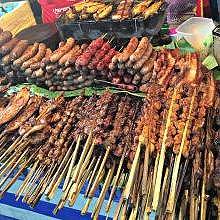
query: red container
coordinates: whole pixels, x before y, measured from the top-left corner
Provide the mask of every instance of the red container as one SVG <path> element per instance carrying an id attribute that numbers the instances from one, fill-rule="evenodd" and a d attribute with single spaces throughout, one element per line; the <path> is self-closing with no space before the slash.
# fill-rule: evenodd
<path id="1" fill-rule="evenodd" d="M 39 0 L 39 4 L 41 5 L 42 11 L 42 15 L 43 23 L 52 23 L 56 21 L 62 13 L 63 13 L 68 10 L 69 7 L 79 2 L 82 2 L 82 0 L 46 0 Z"/>

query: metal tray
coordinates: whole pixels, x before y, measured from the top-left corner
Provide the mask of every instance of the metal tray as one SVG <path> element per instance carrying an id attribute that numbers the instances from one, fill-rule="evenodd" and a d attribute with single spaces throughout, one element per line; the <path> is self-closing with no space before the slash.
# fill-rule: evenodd
<path id="1" fill-rule="evenodd" d="M 77 21 L 71 21 L 65 24 L 62 19 L 58 19 L 56 23 L 57 28 L 59 32 L 61 39 L 64 40 L 72 36 L 77 40 L 93 40 L 105 33 L 111 34 L 113 36 L 120 39 L 127 39 L 133 36 L 141 37 L 142 36 L 153 36 L 157 34 L 160 30 L 166 18 L 166 11 L 167 5 L 165 2 L 161 7 L 157 14 L 152 15 L 152 16 L 145 20 L 141 18 L 137 18 L 120 21 L 110 20 L 112 19 L 97 21 L 93 20 Z"/>

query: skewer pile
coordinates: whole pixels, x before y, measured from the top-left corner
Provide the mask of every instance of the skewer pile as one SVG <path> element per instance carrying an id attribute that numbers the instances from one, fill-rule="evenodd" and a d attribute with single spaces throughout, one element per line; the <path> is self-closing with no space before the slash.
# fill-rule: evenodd
<path id="1" fill-rule="evenodd" d="M 7 77 L 8 81 L 12 83 L 25 81 L 49 88 L 51 90 L 72 90 L 92 85 L 95 79 L 99 83 L 109 83 L 120 88 L 130 90 L 138 90 L 139 88 L 144 91 L 145 85 L 148 87 L 148 82 L 156 82 L 162 85 L 167 83 L 171 80 L 176 83 L 175 79 L 180 79 L 176 76 L 183 73 L 178 74 L 178 65 L 182 66 L 186 66 L 184 62 L 184 57 L 180 56 L 177 52 L 172 52 L 167 50 L 155 51 L 146 37 L 143 37 L 140 41 L 134 36 L 123 50 L 119 52 L 110 45 L 113 39 L 106 41 L 103 36 L 93 41 L 88 45 L 86 44 L 78 45 L 73 38 L 69 38 L 66 42 L 61 42 L 58 49 L 53 52 L 42 43 L 36 43 L 30 45 L 25 41 L 13 38 L 9 32 L 0 32 L 0 51 L 1 57 L 2 75 Z"/>
<path id="2" fill-rule="evenodd" d="M 100 183 L 104 183 L 92 214 L 92 218 L 97 218 L 109 187 L 112 186 L 106 209 L 107 214 L 111 208 L 116 189 L 120 182 L 124 180 L 125 186 L 115 214 L 115 218 L 132 219 L 148 217 L 153 210 L 160 219 L 188 216 L 193 219 L 205 219 L 210 212 L 206 209 L 213 201 L 214 197 L 219 198 L 218 169 L 218 149 L 211 149 L 209 140 L 214 140 L 209 131 L 212 123 L 207 121 L 207 112 L 215 103 L 215 84 L 212 74 L 201 67 L 197 54 L 180 55 L 178 51 L 163 50 L 157 53 L 153 49 L 149 52 L 149 44 L 143 44 L 148 40 L 144 38 L 139 42 L 136 38 L 132 38 L 127 47 L 120 53 L 116 53 L 114 57 L 117 61 L 107 65 L 117 68 L 130 62 L 134 65 L 142 59 L 143 54 L 148 54 L 150 60 L 155 56 L 154 64 L 151 68 L 149 83 L 142 85 L 141 90 L 146 93 L 145 101 L 126 95 L 118 95 L 107 92 L 100 96 L 95 95 L 89 98 L 81 97 L 68 101 L 61 97 L 55 100 L 48 100 L 35 96 L 31 97 L 28 89 L 23 89 L 8 100 L 1 102 L 0 111 L 0 160 L 2 164 L 0 168 L 0 180 L 1 196 L 8 190 L 27 167 L 32 167 L 17 193 L 17 200 L 23 195 L 23 201 L 34 207 L 44 193 L 51 200 L 60 184 L 64 180 L 62 196 L 54 211 L 56 214 L 66 203 L 73 206 L 85 182 L 89 183 L 85 193 L 86 203 L 82 211 L 82 215 L 86 213 L 93 199 L 94 194 Z M 70 67 L 82 74 L 90 72 L 89 68 L 97 58 L 101 51 L 105 51 L 102 57 L 108 53 L 109 44 L 105 43 L 103 38 L 99 38 L 83 49 L 76 45 L 74 39 L 70 38 L 66 43 L 61 43 L 59 48 L 50 55 L 37 63 L 41 67 L 33 72 L 42 71 L 44 76 L 54 76 L 47 68 L 55 65 L 54 73 L 59 68 L 66 68 Z M 62 58 L 70 55 L 76 46 L 81 52 L 75 59 L 73 66 L 66 59 L 64 66 L 60 64 Z M 207 199 L 209 182 L 213 173 L 215 174 L 214 183 L 215 188 L 211 187 L 215 194 L 210 193 L 210 199 Z M 8 178 L 18 168 L 12 179 Z M 214 107 L 219 107 L 218 99 Z M 34 48 L 36 44 L 25 48 Z M 218 109 L 214 114 L 219 114 Z"/>
<path id="3" fill-rule="evenodd" d="M 138 18 L 147 19 L 151 16 L 155 15 L 160 9 L 164 2 L 163 0 L 157 1 L 150 0 L 138 2 L 137 5 L 134 0 L 128 0 L 124 1 L 115 1 L 108 4 L 98 1 L 87 1 L 80 3 L 76 4 L 67 11 L 61 18 L 61 22 L 67 23 L 71 21 L 80 20 L 93 20 L 99 21 L 105 19 L 111 19 L 116 21 L 120 21 L 133 18 Z"/>

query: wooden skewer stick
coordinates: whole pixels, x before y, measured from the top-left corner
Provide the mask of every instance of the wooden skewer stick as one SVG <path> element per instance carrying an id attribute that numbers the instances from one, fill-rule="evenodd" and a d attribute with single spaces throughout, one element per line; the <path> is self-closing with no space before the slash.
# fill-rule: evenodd
<path id="1" fill-rule="evenodd" d="M 206 216 L 207 204 L 206 187 L 207 175 L 207 156 L 208 154 L 207 149 L 205 149 L 204 164 L 203 178 L 202 183 L 202 188 L 201 201 L 201 205 L 200 220 L 206 220 Z"/>
<path id="2" fill-rule="evenodd" d="M 197 90 L 195 88 L 194 90 L 191 101 L 190 106 L 188 118 L 185 125 L 182 138 L 179 152 L 175 159 L 175 163 L 174 164 L 172 178 L 169 197 L 167 204 L 167 212 L 172 213 L 174 208 L 174 204 L 176 191 L 177 179 L 180 163 L 181 158 L 183 150 L 187 136 L 187 132 L 189 128 L 192 119 L 191 117 L 194 105 L 196 93 Z"/>
<path id="3" fill-rule="evenodd" d="M 72 193 L 70 189 L 70 194 L 68 195 L 70 195 L 69 199 L 70 197 L 69 202 L 69 206 L 73 206 L 82 188 L 85 183 L 85 182 L 91 173 L 91 171 L 93 167 L 94 163 L 91 163 L 87 170 L 86 169 L 85 173 L 82 178 L 78 186 L 77 192 L 76 193 Z"/>
<path id="4" fill-rule="evenodd" d="M 47 195 L 50 194 L 51 190 L 52 190 L 55 183 L 59 177 L 61 172 L 65 165 L 67 163 L 70 156 L 71 150 L 72 152 L 72 147 L 70 147 L 67 152 L 62 161 L 61 164 L 60 164 L 58 169 L 54 175 L 53 178 L 51 182 L 46 190 L 45 194 Z"/>
<path id="5" fill-rule="evenodd" d="M 83 215 L 87 213 L 88 209 L 93 197 L 89 197 L 87 200 L 87 201 L 83 208 L 81 212 Z M 96 190 L 99 185 L 105 173 L 104 168 L 100 176 L 99 181 L 98 181 L 96 186 L 95 187 Z"/>
<path id="6" fill-rule="evenodd" d="M 26 202 L 36 187 L 36 184 L 35 184 L 37 180 L 41 177 L 42 173 L 43 173 L 46 166 L 47 165 L 41 165 L 38 169 L 35 176 L 35 174 L 34 174 L 27 186 L 27 189 L 25 191 L 25 195 L 22 200 L 22 202 Z"/>
<path id="7" fill-rule="evenodd" d="M 179 214 L 178 219 L 179 220 L 185 219 L 185 214 L 187 209 L 188 197 L 188 190 L 185 190 L 184 193 L 183 198 L 181 200 L 180 210 Z"/>
<path id="8" fill-rule="evenodd" d="M 32 157 L 31 155 L 28 160 L 23 163 L 23 164 L 19 170 L 16 174 L 11 180 L 4 188 L 1 192 L 0 195 L 0 199 L 4 194 L 15 182 L 25 169 L 28 165 L 32 159 L 33 159 L 36 154 L 37 153 L 33 154 L 32 153 Z"/>
<path id="9" fill-rule="evenodd" d="M 107 159 L 110 152 L 110 147 L 108 146 L 107 148 L 102 162 L 96 177 L 90 191 L 88 196 L 91 197 L 93 197 L 94 194 L 96 189 L 97 184 L 99 181 L 102 171 L 103 170 Z"/>
<path id="10" fill-rule="evenodd" d="M 0 183 L 0 189 L 7 180 L 13 171 L 19 164 L 22 160 L 24 156 L 25 156 L 29 149 L 30 148 L 27 148 L 16 162 L 11 169 L 7 174 L 2 180 Z"/>
<path id="11" fill-rule="evenodd" d="M 140 135 L 139 140 L 138 147 L 137 147 L 133 163 L 132 164 L 131 170 L 129 176 L 125 189 L 123 193 L 123 198 L 127 200 L 128 200 L 130 195 L 132 186 L 133 184 L 135 173 L 137 169 L 139 159 L 141 150 L 141 146 L 143 142 L 143 137 L 144 136 Z"/>
<path id="12" fill-rule="evenodd" d="M 16 195 L 16 201 L 18 201 L 18 200 L 22 194 L 26 187 L 31 177 L 35 171 L 38 165 L 39 161 L 38 159 L 37 162 L 36 160 L 33 166 L 30 170 L 28 174 L 22 184 L 19 188 L 15 195 Z"/>
<path id="13" fill-rule="evenodd" d="M 77 158 L 77 154 L 80 146 L 81 136 L 80 134 L 77 139 L 76 147 L 75 148 L 73 153 L 71 162 L 69 168 L 68 172 L 67 173 L 66 180 L 65 178 L 64 184 L 62 190 L 65 191 L 69 182 L 71 178 L 71 176 L 73 169 L 75 163 Z"/>
<path id="14" fill-rule="evenodd" d="M 50 166 L 49 170 L 48 168 L 47 170 L 44 174 L 44 175 L 36 186 L 36 188 L 34 189 L 29 197 L 26 202 L 28 205 L 32 205 L 30 204 L 34 201 L 41 189 L 41 186 L 42 188 L 44 182 L 47 178 L 51 169 L 52 168 L 54 167 Z"/>
<path id="15" fill-rule="evenodd" d="M 85 205 L 84 206 L 81 210 L 81 215 L 85 215 L 87 212 L 91 202 L 93 198 L 88 198 Z"/>
<path id="16" fill-rule="evenodd" d="M 21 141 L 21 136 L 19 136 L 13 143 L 8 149 L 7 147 L 7 150 L 0 156 L 0 160 L 1 162 L 3 158 L 16 148 L 16 147 L 19 143 L 20 139 Z"/>
<path id="17" fill-rule="evenodd" d="M 47 195 L 47 197 L 50 201 L 54 196 L 56 191 L 62 180 L 67 172 L 67 170 L 69 166 L 71 159 L 70 157 L 69 160 L 66 165 L 65 167 L 59 176 L 57 180 L 54 184 L 53 186 Z"/>
<path id="18" fill-rule="evenodd" d="M 35 207 L 36 204 L 40 199 L 49 183 L 54 172 L 56 168 L 57 167 L 52 165 L 50 171 L 49 169 L 48 175 L 43 184 L 40 191 L 36 196 L 34 200 L 32 201 L 31 206 L 31 207 Z"/>
<path id="19" fill-rule="evenodd" d="M 91 185 L 94 179 L 95 175 L 96 172 L 98 167 L 99 167 L 102 156 L 100 155 L 97 161 L 91 176 L 89 179 L 89 181 L 88 185 L 86 189 L 86 191 L 84 195 L 86 197 L 87 197 L 91 187 Z"/>
<path id="20" fill-rule="evenodd" d="M 117 169 L 116 178 L 115 176 L 114 182 L 110 195 L 106 208 L 106 212 L 108 213 L 111 207 L 113 199 L 117 186 L 120 176 L 122 169 L 122 168 L 126 154 L 127 150 L 127 148 L 125 147 L 121 158 L 119 164 L 119 165 Z"/>
<path id="21" fill-rule="evenodd" d="M 94 209 L 94 210 L 91 217 L 95 219 L 98 219 L 99 213 L 105 197 L 105 195 L 111 183 L 113 176 L 115 168 L 115 162 L 114 160 L 113 165 L 109 170 L 104 184 L 102 188 L 102 190 L 99 197 Z"/>
<path id="22" fill-rule="evenodd" d="M 129 218 L 129 220 L 138 219 L 137 217 L 139 204 L 140 202 L 140 198 L 138 197 L 134 208 L 133 209 Z"/>
<path id="23" fill-rule="evenodd" d="M 153 172 L 152 183 L 150 184 L 149 195 L 147 199 L 145 211 L 147 212 L 145 213 L 150 213 L 151 211 L 152 206 L 151 206 L 153 199 L 154 192 L 154 188 L 156 181 L 157 172 L 159 160 L 159 153 L 158 153 L 156 158 L 155 161 Z"/>
<path id="24" fill-rule="evenodd" d="M 18 159 L 20 155 L 19 154 L 15 155 L 17 154 L 14 155 L 13 153 L 14 157 L 14 159 L 13 157 L 11 161 L 9 161 L 9 162 L 4 168 L 1 172 L 0 174 L 0 178 L 3 178 L 1 177 L 5 176 L 6 173 L 12 168 L 14 164 Z"/>
<path id="25" fill-rule="evenodd" d="M 74 194 L 77 191 L 78 185 L 81 180 L 81 178 L 89 163 L 95 146 L 95 142 L 96 140 L 94 139 L 92 144 L 83 163 L 80 169 L 76 182 L 73 184 L 72 191 Z M 93 161 L 95 158 L 96 157 L 93 157 Z"/>
<path id="26" fill-rule="evenodd" d="M 0 167 L 0 175 L 1 177 L 1 173 L 10 162 L 11 164 L 11 162 L 17 155 L 16 151 L 15 153 L 14 151 L 8 158 L 5 162 L 4 161 Z"/>
<path id="27" fill-rule="evenodd" d="M 124 201 L 122 195 L 117 206 L 114 217 L 113 216 L 113 220 L 118 220 L 119 217 L 121 212 L 121 207 L 122 209 L 123 203 Z"/>
<path id="28" fill-rule="evenodd" d="M 86 156 L 90 146 L 91 138 L 92 140 L 92 135 L 93 131 L 91 130 L 86 141 L 85 146 L 84 145 L 83 151 L 80 157 L 79 161 L 75 170 L 73 174 L 73 182 L 76 182 L 78 177 L 78 175 L 80 171 L 82 164 Z"/>
<path id="29" fill-rule="evenodd" d="M 156 211 L 158 206 L 159 199 L 161 187 L 161 184 L 163 169 L 165 157 L 166 147 L 166 143 L 168 132 L 169 127 L 171 122 L 171 118 L 175 101 L 178 88 L 177 86 L 174 90 L 171 101 L 168 113 L 163 137 L 162 141 L 162 145 L 161 147 L 159 161 L 158 166 L 156 179 L 154 193 L 152 207 L 153 210 Z"/>

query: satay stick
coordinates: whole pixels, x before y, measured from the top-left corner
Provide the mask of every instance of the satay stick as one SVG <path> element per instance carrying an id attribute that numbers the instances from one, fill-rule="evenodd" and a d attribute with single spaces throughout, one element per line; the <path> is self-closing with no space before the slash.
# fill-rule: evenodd
<path id="1" fill-rule="evenodd" d="M 11 160 L 4 168 L 1 172 L 0 174 L 0 178 L 3 178 L 1 177 L 5 176 L 6 173 L 12 168 L 14 164 L 17 160 L 19 158 L 20 154 L 16 154 L 15 153 L 14 158 L 11 159 Z"/>
<path id="2" fill-rule="evenodd" d="M 201 201 L 201 207 L 200 220 L 206 220 L 206 214 L 207 206 L 207 202 L 206 189 L 207 172 L 207 157 L 208 151 L 207 153 L 207 148 L 205 149 L 204 164 L 204 168 L 203 175 L 202 186 Z"/>
<path id="3" fill-rule="evenodd" d="M 92 213 L 91 217 L 95 219 L 98 219 L 99 213 L 105 197 L 105 195 L 111 183 L 113 176 L 115 168 L 115 161 L 113 161 L 113 164 L 111 168 L 109 169 L 106 179 L 102 188 L 102 190 L 99 197 L 94 209 L 93 213 Z"/>
<path id="4" fill-rule="evenodd" d="M 184 193 L 183 198 L 181 200 L 180 210 L 179 214 L 178 219 L 179 220 L 185 219 L 186 209 L 187 209 L 188 197 L 189 197 L 188 194 L 188 190 L 185 190 Z"/>
<path id="5" fill-rule="evenodd" d="M 122 195 L 121 197 L 118 204 L 114 215 L 113 220 L 118 220 L 118 219 L 120 215 L 121 209 L 124 201 Z"/>
<path id="6" fill-rule="evenodd" d="M 92 155 L 95 145 L 95 141 L 97 140 L 94 139 L 85 159 L 82 165 L 78 174 L 77 180 L 76 181 L 73 185 L 72 190 L 73 193 L 75 193 L 78 187 L 78 185 L 81 180 L 81 178 L 90 161 L 90 159 Z M 93 161 L 95 158 L 96 157 L 93 157 Z"/>
<path id="7" fill-rule="evenodd" d="M 86 187 L 86 191 L 84 195 L 86 197 L 87 197 L 91 187 L 91 185 L 95 177 L 95 175 L 100 164 L 101 158 L 102 160 L 102 155 L 100 155 L 97 161 L 91 176 L 89 179 L 89 182 L 87 188 Z"/>
<path id="8" fill-rule="evenodd" d="M 47 178 L 50 173 L 50 171 L 51 171 L 53 167 L 51 165 L 49 169 L 47 169 L 47 170 L 44 174 L 44 175 L 36 186 L 36 187 L 32 192 L 30 196 L 27 200 L 26 202 L 28 205 L 32 205 L 31 204 L 35 199 L 40 191 L 44 183 L 44 182 Z"/>
<path id="9" fill-rule="evenodd" d="M 92 200 L 93 196 L 88 198 L 87 197 L 87 202 L 86 203 L 82 209 L 81 213 L 84 215 L 85 214 L 86 214 L 90 204 Z M 96 190 L 100 183 L 105 173 L 104 169 L 103 169 L 100 176 L 99 175 L 99 179 L 95 187 L 95 191 Z"/>
<path id="10" fill-rule="evenodd" d="M 110 147 L 108 146 L 106 150 L 106 153 L 105 154 L 102 162 L 96 177 L 90 191 L 88 195 L 89 197 L 93 197 L 94 194 L 96 189 L 97 183 L 98 183 L 103 169 L 105 165 L 107 159 L 110 152 Z"/>
<path id="11" fill-rule="evenodd" d="M 32 190 L 33 192 L 35 183 L 36 182 L 43 172 L 46 166 L 44 165 L 40 165 L 36 172 L 36 174 L 34 174 L 30 180 L 27 185 L 27 187 L 24 193 L 25 195 L 22 200 L 22 202 L 26 202 L 29 197 L 31 193 Z"/>
<path id="12" fill-rule="evenodd" d="M 195 199 L 194 194 L 195 182 L 195 178 L 194 174 L 195 174 L 194 170 L 194 166 L 192 169 L 191 176 L 190 192 L 190 205 L 189 218 L 190 220 L 194 220 L 195 218 Z"/>
<path id="13" fill-rule="evenodd" d="M 32 201 L 31 206 L 32 207 L 34 207 L 39 200 L 43 194 L 50 181 L 51 178 L 56 168 L 57 167 L 52 165 L 50 168 L 50 169 L 46 178 L 45 177 L 45 181 L 44 181 L 39 193 L 38 192 L 34 200 Z"/>
<path id="14" fill-rule="evenodd" d="M 159 161 L 159 153 L 158 153 L 156 158 L 155 161 L 153 172 L 152 183 L 150 186 L 149 192 L 149 196 L 148 196 L 145 209 L 146 213 L 150 213 L 151 211 L 151 206 L 153 198 L 154 192 L 154 188 L 156 180 L 157 174 L 158 165 Z"/>
<path id="15" fill-rule="evenodd" d="M 63 169 L 66 163 L 67 163 L 71 153 L 72 149 L 72 147 L 70 147 L 67 152 L 62 161 L 61 164 L 60 164 L 58 169 L 54 175 L 53 178 L 51 182 L 46 190 L 45 194 L 47 195 L 50 194 L 51 190 L 52 190 L 55 183 L 59 177 L 61 172 L 62 172 L 61 170 Z"/>
<path id="16" fill-rule="evenodd" d="M 125 189 L 123 194 L 123 198 L 126 200 L 128 200 L 130 195 L 132 186 L 133 184 L 135 173 L 137 169 L 139 159 L 141 150 L 141 146 L 143 142 L 143 138 L 142 134 L 139 138 L 139 140 L 138 147 L 137 147 L 133 163 L 132 164 L 131 170 L 129 176 Z"/>
<path id="17" fill-rule="evenodd" d="M 78 177 L 78 175 L 80 171 L 82 164 L 86 156 L 90 146 L 90 144 L 92 137 L 92 132 L 93 134 L 92 128 L 91 130 L 86 141 L 85 145 L 83 149 L 83 151 L 80 157 L 79 161 L 73 174 L 73 182 L 76 182 Z"/>
<path id="18" fill-rule="evenodd" d="M 70 197 L 69 202 L 69 206 L 73 206 L 82 188 L 85 183 L 85 182 L 91 173 L 92 167 L 93 169 L 94 161 L 92 164 L 91 162 L 88 168 L 85 172 L 85 173 L 82 178 L 78 186 L 77 192 L 76 193 L 72 193 L 70 189 L 69 199 Z"/>
<path id="19" fill-rule="evenodd" d="M 156 179 L 154 192 L 153 199 L 152 208 L 155 212 L 157 210 L 159 199 L 161 187 L 161 184 L 163 169 L 165 157 L 166 147 L 166 143 L 168 132 L 169 127 L 171 122 L 171 118 L 173 110 L 174 102 L 175 104 L 176 95 L 178 90 L 178 86 L 174 89 L 173 93 L 169 109 L 166 123 L 163 137 L 162 141 L 162 145 L 161 147 L 159 161 L 158 166 Z"/>
<path id="20" fill-rule="evenodd" d="M 135 205 L 135 206 L 132 211 L 130 215 L 129 220 L 132 220 L 137 219 L 138 209 L 140 201 L 139 195 L 138 197 Z"/>
<path id="21" fill-rule="evenodd" d="M 169 198 L 167 204 L 167 212 L 172 213 L 174 208 L 175 197 L 176 191 L 177 179 L 180 163 L 181 158 L 184 146 L 185 146 L 186 138 L 187 138 L 187 134 L 192 118 L 192 113 L 194 106 L 195 98 L 197 91 L 195 88 L 194 90 L 191 101 L 190 106 L 188 118 L 185 125 L 181 142 L 180 149 L 177 156 L 176 156 L 174 165 L 173 170 L 171 185 L 170 190 Z"/>
<path id="22" fill-rule="evenodd" d="M 22 173 L 29 163 L 33 158 L 36 154 L 33 154 L 28 160 L 24 162 L 19 170 L 16 174 L 11 180 L 4 188 L 1 192 L 0 195 L 0 199 L 4 194 L 15 182 Z"/>
<path id="23" fill-rule="evenodd" d="M 0 156 L 0 160 L 1 162 L 3 158 L 16 148 L 16 147 L 19 143 L 21 139 L 21 136 L 19 136 L 11 145 L 11 146 L 7 148 L 7 150 Z"/>
<path id="24" fill-rule="evenodd" d="M 75 147 L 72 157 L 71 161 L 67 174 L 66 178 L 64 182 L 64 184 L 62 190 L 65 191 L 70 180 L 72 171 L 73 171 L 73 168 L 77 158 L 77 154 L 80 146 L 81 136 L 80 134 L 77 139 L 76 147 Z"/>
<path id="25" fill-rule="evenodd" d="M 54 184 L 51 189 L 47 195 L 47 197 L 50 201 L 54 196 L 56 191 L 62 180 L 67 172 L 68 167 L 69 167 L 71 160 L 71 159 L 70 157 L 68 162 L 67 162 L 65 167 L 60 174 L 57 180 Z"/>
<path id="26" fill-rule="evenodd" d="M 17 202 L 18 200 L 22 194 L 26 187 L 28 183 L 36 169 L 38 165 L 39 161 L 38 159 L 37 162 L 36 160 L 33 166 L 30 170 L 28 174 L 22 184 L 18 190 L 15 195 L 16 195 L 17 198 L 16 199 Z"/>
<path id="27" fill-rule="evenodd" d="M 23 158 L 26 154 L 28 152 L 29 148 L 27 148 L 23 153 L 12 167 L 11 169 L 3 179 L 1 180 L 0 185 L 0 189 L 7 180 L 16 167 L 17 167 L 22 160 Z"/>

